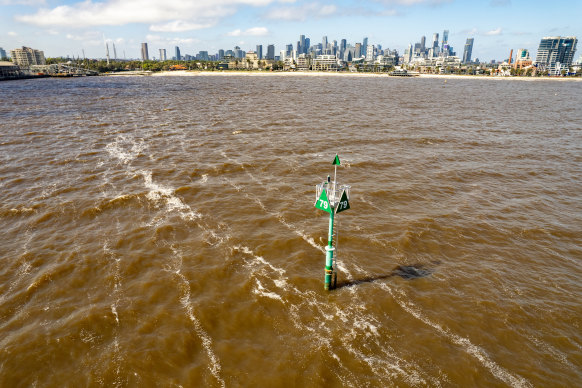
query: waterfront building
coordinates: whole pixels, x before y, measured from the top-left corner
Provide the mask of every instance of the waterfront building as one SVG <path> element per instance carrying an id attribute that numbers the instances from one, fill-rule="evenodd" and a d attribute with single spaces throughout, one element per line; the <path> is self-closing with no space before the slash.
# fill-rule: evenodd
<path id="1" fill-rule="evenodd" d="M 7 54 L 5 50 L 1 47 L 0 48 L 0 60 L 5 59 L 3 58 L 7 58 Z"/>
<path id="2" fill-rule="evenodd" d="M 462 63 L 470 63 L 471 61 L 472 50 L 474 41 L 474 38 L 467 38 L 466 43 L 464 49 L 463 58 Z"/>
<path id="3" fill-rule="evenodd" d="M 556 76 L 561 74 L 562 70 L 568 71 L 572 63 L 576 49 L 577 42 L 577 38 L 573 36 L 564 37 L 558 36 L 552 37 L 544 37 L 541 39 L 536 58 L 536 65 L 540 71 L 547 70 L 549 76 Z"/>
<path id="4" fill-rule="evenodd" d="M 166 61 L 167 59 L 166 49 L 159 49 L 160 59 L 160 61 Z"/>
<path id="5" fill-rule="evenodd" d="M 21 77 L 22 76 L 20 68 L 15 63 L 11 62 L 1 62 L 0 60 L 0 80 L 9 79 L 16 79 Z"/>
<path id="6" fill-rule="evenodd" d="M 263 59 L 263 46 L 261 45 L 256 45 L 256 52 L 258 59 Z"/>
<path id="7" fill-rule="evenodd" d="M 245 58 L 245 62 L 244 64 L 246 69 L 258 69 L 259 67 L 259 60 L 260 60 L 257 53 L 252 51 L 250 51 L 246 53 Z"/>
<path id="8" fill-rule="evenodd" d="M 297 70 L 310 70 L 311 68 L 312 62 L 312 58 L 310 55 L 304 54 L 300 54 L 297 59 Z"/>
<path id="9" fill-rule="evenodd" d="M 10 51 L 12 62 L 18 66 L 23 67 L 28 67 L 32 65 L 46 65 L 46 60 L 43 51 L 38 50 L 23 46 L 21 49 L 15 49 Z"/>
<path id="10" fill-rule="evenodd" d="M 141 51 L 142 61 L 146 61 L 149 60 L 148 48 L 148 44 L 146 43 L 142 43 L 141 46 Z"/>
<path id="11" fill-rule="evenodd" d="M 272 44 L 271 44 L 267 46 L 267 54 L 266 59 L 269 60 L 274 60 L 275 58 L 275 46 Z"/>
<path id="12" fill-rule="evenodd" d="M 333 55 L 318 55 L 313 62 L 313 70 L 326 71 L 336 71 L 340 69 L 340 64 L 339 66 L 338 59 Z"/>
<path id="13" fill-rule="evenodd" d="M 177 46 L 175 46 L 175 58 L 178 62 L 179 61 L 182 59 L 179 47 Z"/>

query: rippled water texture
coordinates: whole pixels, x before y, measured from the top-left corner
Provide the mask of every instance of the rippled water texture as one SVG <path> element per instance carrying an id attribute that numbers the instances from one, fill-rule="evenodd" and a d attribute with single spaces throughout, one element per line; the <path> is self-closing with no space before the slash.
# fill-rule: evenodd
<path id="1" fill-rule="evenodd" d="M 409 79 L 349 77 L 201 76 L 175 77 L 48 79 L 1 83 L 0 116 L 0 386 L 219 386 L 296 387 L 475 386 L 582 386 L 582 111 L 581 82 L 451 79 Z M 323 290 L 328 214 L 314 208 L 315 186 L 333 172 L 333 156 L 340 154 L 339 181 L 352 185 L 349 210 L 338 215 L 338 289 L 328 293 Z"/>

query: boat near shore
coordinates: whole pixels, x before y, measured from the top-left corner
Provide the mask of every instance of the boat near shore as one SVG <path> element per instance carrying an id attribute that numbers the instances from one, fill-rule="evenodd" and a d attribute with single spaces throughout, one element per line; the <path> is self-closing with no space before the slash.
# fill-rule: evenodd
<path id="1" fill-rule="evenodd" d="M 407 77 L 411 77 L 418 76 L 421 74 L 419 73 L 414 71 L 410 71 L 405 69 L 397 69 L 389 73 L 390 76 Z"/>

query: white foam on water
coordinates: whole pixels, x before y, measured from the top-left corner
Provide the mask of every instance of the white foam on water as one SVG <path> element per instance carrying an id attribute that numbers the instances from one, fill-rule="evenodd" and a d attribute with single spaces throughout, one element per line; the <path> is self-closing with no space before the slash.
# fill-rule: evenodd
<path id="1" fill-rule="evenodd" d="M 447 338 L 455 344 L 461 347 L 469 354 L 475 358 L 498 379 L 513 387 L 532 387 L 529 381 L 522 377 L 511 373 L 494 362 L 486 353 L 482 348 L 471 343 L 468 339 L 453 333 L 439 324 L 431 320 L 424 315 L 417 306 L 412 303 L 406 296 L 403 291 L 399 291 L 404 297 L 399 297 L 386 283 L 375 283 L 383 289 L 387 290 L 396 302 L 406 311 L 417 319 L 429 326 L 434 328 L 437 332 Z"/>
<path id="2" fill-rule="evenodd" d="M 205 184 L 208 180 L 208 174 L 203 174 L 201 177 L 200 182 L 201 184 Z"/>
<path id="3" fill-rule="evenodd" d="M 142 139 L 140 142 L 135 142 L 135 140 L 128 137 L 124 135 L 118 135 L 114 142 L 107 144 L 105 148 L 108 153 L 112 156 L 119 160 L 123 164 L 127 164 L 131 162 L 138 157 L 145 148 L 145 143 Z"/>
<path id="4" fill-rule="evenodd" d="M 231 247 L 235 250 L 240 251 L 250 256 L 255 260 L 255 264 L 259 264 L 270 268 L 272 272 L 277 272 L 281 278 L 286 272 L 284 269 L 276 267 L 267 261 L 261 256 L 255 254 L 252 250 L 245 246 L 240 246 L 238 245 Z M 285 279 L 279 279 L 279 284 L 284 286 L 280 288 L 284 288 L 287 284 Z"/>
<path id="5" fill-rule="evenodd" d="M 262 296 L 281 301 L 283 303 L 285 303 L 280 295 L 276 293 L 267 290 L 258 279 L 255 279 L 256 283 L 256 288 L 252 289 L 254 294 Z"/>
<path id="6" fill-rule="evenodd" d="M 528 339 L 534 343 L 538 348 L 550 354 L 553 359 L 559 362 L 568 367 L 572 370 L 576 371 L 580 369 L 575 366 L 568 360 L 567 355 L 557 349 L 551 345 L 540 339 L 534 336 L 528 336 Z"/>
<path id="7" fill-rule="evenodd" d="M 220 361 L 213 350 L 213 344 L 211 338 L 203 328 L 200 322 L 194 313 L 194 307 L 191 302 L 191 288 L 188 279 L 181 273 L 182 261 L 182 256 L 179 251 L 172 246 L 170 246 L 177 261 L 174 266 L 173 272 L 180 281 L 182 294 L 180 302 L 192 324 L 196 333 L 200 339 L 210 361 L 209 370 L 221 386 L 225 388 L 225 381 L 220 377 L 221 369 Z"/>
<path id="8" fill-rule="evenodd" d="M 177 210 L 181 218 L 186 221 L 190 221 L 201 218 L 201 214 L 192 210 L 192 208 L 186 204 L 180 199 L 174 195 L 174 189 L 170 187 L 166 187 L 152 181 L 152 171 L 142 170 L 138 172 L 143 176 L 145 185 L 150 191 L 146 197 L 153 202 L 160 202 L 165 203 L 166 207 L 168 213 Z"/>

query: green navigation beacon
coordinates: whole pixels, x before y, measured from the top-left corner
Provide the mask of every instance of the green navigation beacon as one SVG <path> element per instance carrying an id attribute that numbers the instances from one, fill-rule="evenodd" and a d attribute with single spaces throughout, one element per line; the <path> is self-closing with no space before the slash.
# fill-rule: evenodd
<path id="1" fill-rule="evenodd" d="M 333 266 L 334 252 L 337 246 L 337 229 L 334 235 L 334 218 L 337 214 L 350 208 L 349 201 L 350 190 L 351 186 L 347 185 L 342 185 L 337 182 L 337 166 L 341 165 L 339 157 L 336 153 L 333 163 L 334 167 L 334 177 L 333 182 L 328 175 L 328 180 L 316 185 L 316 197 L 315 208 L 322 210 L 330 214 L 328 238 L 328 244 L 326 247 L 326 256 L 325 275 L 324 290 L 334 289 L 337 284 L 337 275 Z M 334 236 L 335 238 L 335 248 L 334 245 Z"/>

